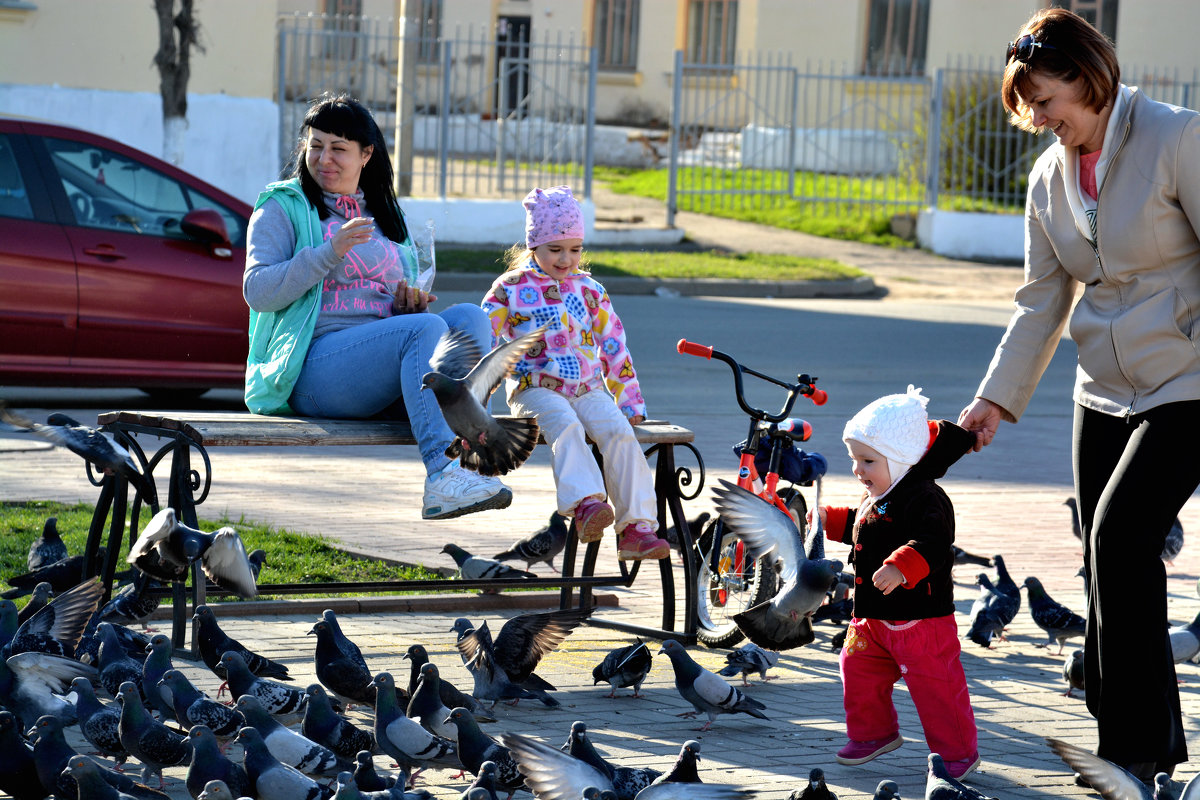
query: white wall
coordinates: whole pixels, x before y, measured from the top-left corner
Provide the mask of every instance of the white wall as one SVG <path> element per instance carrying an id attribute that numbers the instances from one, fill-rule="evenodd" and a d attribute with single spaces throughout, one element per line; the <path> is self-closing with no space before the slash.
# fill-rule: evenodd
<path id="1" fill-rule="evenodd" d="M 222 94 L 188 94 L 188 122 L 183 169 L 251 204 L 265 185 L 278 177 L 278 108 L 270 99 L 233 97 Z M 102 135 L 161 158 L 163 153 L 161 99 L 158 93 L 112 91 L 45 86 L 0 84 L 0 112 L 72 126 Z"/>
<path id="2" fill-rule="evenodd" d="M 410 228 L 423 231 L 427 220 L 433 219 L 435 226 L 436 242 L 506 247 L 525 240 L 525 213 L 520 204 L 509 199 L 487 200 L 474 200 L 458 198 L 446 200 L 435 199 L 401 198 L 401 204 Z M 595 230 L 595 204 L 589 200 L 582 200 L 580 204 L 583 211 L 586 241 L 590 241 Z"/>
<path id="3" fill-rule="evenodd" d="M 976 261 L 1022 263 L 1024 255 L 1024 217 L 1020 214 L 993 214 L 941 211 L 927 208 L 919 213 L 917 223 L 917 239 L 920 246 L 945 257 Z"/>

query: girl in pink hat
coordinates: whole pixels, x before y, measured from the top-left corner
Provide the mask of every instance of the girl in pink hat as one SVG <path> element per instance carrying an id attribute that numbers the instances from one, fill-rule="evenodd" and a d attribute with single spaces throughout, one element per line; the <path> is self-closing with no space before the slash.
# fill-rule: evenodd
<path id="1" fill-rule="evenodd" d="M 526 242 L 509 250 L 507 271 L 496 280 L 481 304 L 491 321 L 493 336 L 510 340 L 548 325 L 543 344 L 535 345 L 516 366 L 506 388 L 512 413 L 536 418 L 550 447 L 559 513 L 573 518 L 581 542 L 597 541 L 615 520 L 618 532 L 618 557 L 623 560 L 662 559 L 669 554 L 668 542 L 658 537 L 653 478 L 632 426 L 645 420 L 646 408 L 626 344 L 623 326 L 604 287 L 580 266 L 584 235 L 583 212 L 568 186 L 532 190 L 522 202 L 526 211 Z M 603 458 L 603 475 L 586 439 L 595 442 Z"/>

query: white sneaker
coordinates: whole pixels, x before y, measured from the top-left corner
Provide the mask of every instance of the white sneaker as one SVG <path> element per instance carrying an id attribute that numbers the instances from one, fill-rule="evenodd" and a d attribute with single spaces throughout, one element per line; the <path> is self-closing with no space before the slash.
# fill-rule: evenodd
<path id="1" fill-rule="evenodd" d="M 455 464 L 425 479 L 422 518 L 427 519 L 448 519 L 483 510 L 507 508 L 512 502 L 512 491 L 497 478 L 483 476 Z"/>

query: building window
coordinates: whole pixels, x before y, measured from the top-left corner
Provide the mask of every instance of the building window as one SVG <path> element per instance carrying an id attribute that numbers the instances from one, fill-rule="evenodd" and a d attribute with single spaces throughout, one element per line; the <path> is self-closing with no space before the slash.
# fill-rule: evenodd
<path id="1" fill-rule="evenodd" d="M 688 60 L 693 64 L 716 65 L 730 65 L 734 64 L 737 26 L 737 0 L 689 0 L 688 7 L 686 52 Z"/>
<path id="2" fill-rule="evenodd" d="M 1064 8 L 1074 12 L 1085 19 L 1111 40 L 1115 42 L 1116 38 L 1116 27 L 1118 8 L 1118 0 L 1050 0 L 1053 7 Z"/>
<path id="3" fill-rule="evenodd" d="M 907 75 L 922 74 L 925 66 L 929 17 L 929 0 L 870 0 L 863 73 L 873 75 Z"/>
<path id="4" fill-rule="evenodd" d="M 640 0 L 595 0 L 593 46 L 597 50 L 600 70 L 635 70 L 637 66 L 637 53 L 639 28 Z"/>

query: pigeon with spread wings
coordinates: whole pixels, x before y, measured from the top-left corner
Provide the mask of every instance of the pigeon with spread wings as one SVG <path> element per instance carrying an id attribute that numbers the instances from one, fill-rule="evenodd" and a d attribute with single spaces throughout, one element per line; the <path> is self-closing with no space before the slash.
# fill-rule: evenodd
<path id="1" fill-rule="evenodd" d="M 245 547 L 240 537 L 232 527 L 224 527 L 210 534 L 179 522 L 173 508 L 167 507 L 158 512 L 147 524 L 131 548 L 126 560 L 152 577 L 165 581 L 186 581 L 188 568 L 198 560 L 206 577 L 222 588 L 232 591 L 244 598 L 251 599 L 257 595 L 256 582 Z"/>

